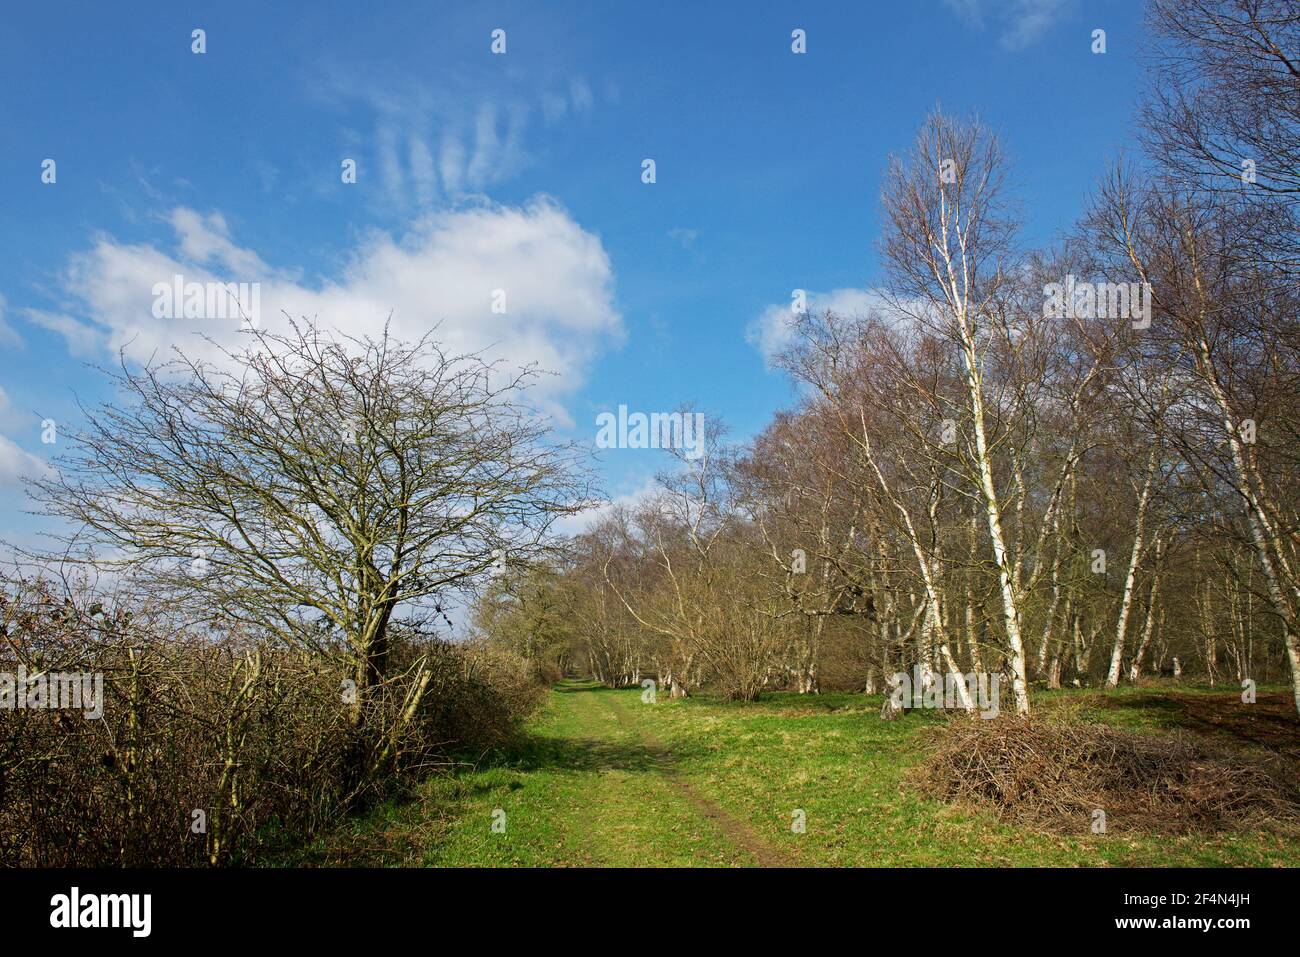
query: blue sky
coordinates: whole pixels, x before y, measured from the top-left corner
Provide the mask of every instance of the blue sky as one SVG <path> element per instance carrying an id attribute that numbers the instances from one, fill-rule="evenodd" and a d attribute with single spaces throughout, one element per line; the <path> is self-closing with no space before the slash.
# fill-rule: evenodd
<path id="1" fill-rule="evenodd" d="M 179 270 L 188 278 L 262 282 L 264 325 L 283 307 L 354 332 L 373 331 L 391 309 L 399 332 L 414 335 L 438 321 L 453 345 L 491 349 L 509 361 L 535 360 L 560 373 L 539 395 L 566 434 L 594 444 L 597 413 L 623 405 L 650 413 L 692 404 L 745 438 L 792 398 L 788 384 L 764 365 L 762 331 L 798 288 L 847 308 L 879 279 L 874 247 L 879 231 L 878 186 L 888 153 L 906 148 L 929 108 L 976 112 L 1003 135 L 1029 242 L 1047 242 L 1071 224 L 1105 161 L 1133 145 L 1131 114 L 1140 79 L 1141 9 L 1136 0 L 901 0 L 897 2 L 415 3 L 95 3 L 14 4 L 0 33 L 0 229 L 0 539 L 31 540 L 18 480 L 60 450 L 41 442 L 41 419 L 75 428 L 76 401 L 102 398 L 102 382 L 85 363 L 108 363 L 122 346 L 136 359 L 204 332 L 224 340 L 238 333 L 207 321 L 153 318 L 151 285 Z M 603 450 L 599 467 L 611 495 L 634 493 L 663 463 L 655 450 Z M 806 30 L 807 54 L 791 53 L 791 30 Z M 494 288 L 507 289 L 507 314 L 490 311 Z M 1090 52 L 1094 28 L 1106 29 L 1107 53 Z M 341 183 L 342 160 L 356 160 L 357 183 Z M 506 53 L 491 53 L 491 31 L 506 30 Z M 206 53 L 191 52 L 193 29 L 206 30 Z M 641 182 L 643 159 L 656 161 L 656 183 Z M 56 183 L 41 182 L 43 160 L 56 160 Z"/>

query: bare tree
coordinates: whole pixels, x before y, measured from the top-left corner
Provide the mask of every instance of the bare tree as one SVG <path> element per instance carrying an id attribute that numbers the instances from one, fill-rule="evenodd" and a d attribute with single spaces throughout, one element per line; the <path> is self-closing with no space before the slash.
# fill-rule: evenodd
<path id="1" fill-rule="evenodd" d="M 1002 622 L 1017 714 L 1028 714 L 1029 704 L 1023 626 L 1022 596 L 1009 543 L 1004 512 L 1005 496 L 993 471 L 997 447 L 990 439 L 990 410 L 985 379 L 985 363 L 1016 267 L 1010 260 L 1014 224 L 1001 197 L 1005 165 L 996 137 L 978 122 L 960 123 L 936 111 L 927 118 L 910 153 L 891 162 L 882 195 L 887 220 L 883 250 L 898 310 L 956 345 L 963 364 L 969 442 L 965 443 L 965 459 L 974 476 L 998 580 L 1002 607 Z"/>
<path id="2" fill-rule="evenodd" d="M 388 677 L 395 615 L 443 615 L 455 591 L 473 585 L 506 561 L 526 561 L 544 546 L 552 521 L 588 504 L 587 490 L 572 449 L 547 442 L 544 421 L 520 400 L 535 372 L 504 373 L 474 356 L 448 356 L 429 335 L 410 345 L 388 336 L 358 340 L 333 335 L 304 320 L 280 334 L 257 330 L 245 350 L 224 352 L 221 364 L 194 361 L 178 350 L 171 360 L 111 374 L 122 398 L 86 412 L 87 423 L 53 477 L 34 483 L 47 512 L 71 521 L 69 555 L 139 581 L 198 620 L 252 627 L 319 654 L 347 657 L 354 686 L 342 690 L 353 724 L 364 724 L 368 700 Z M 394 727 L 357 762 L 368 772 L 392 754 Z M 413 715 L 429 680 L 419 659 L 403 715 Z"/>
<path id="3" fill-rule="evenodd" d="M 1143 109 L 1142 135 L 1154 160 L 1181 183 L 1200 192 L 1233 194 L 1257 205 L 1267 215 L 1252 234 L 1242 237 L 1255 255 L 1289 264 L 1292 271 L 1300 265 L 1297 218 L 1300 213 L 1300 10 L 1292 0 L 1151 0 L 1148 19 L 1155 42 L 1152 51 L 1152 79 Z"/>
<path id="4" fill-rule="evenodd" d="M 1280 382 L 1293 382 L 1300 367 L 1294 289 L 1278 286 L 1268 269 L 1242 255 L 1241 236 L 1250 234 L 1259 216 L 1232 198 L 1202 198 L 1167 181 L 1139 188 L 1122 169 L 1107 179 L 1092 215 L 1099 246 L 1151 285 L 1155 312 L 1145 346 L 1146 377 L 1167 376 L 1179 386 L 1181 402 L 1156 418 L 1165 436 L 1200 474 L 1208 491 L 1227 490 L 1225 509 L 1243 520 L 1242 538 L 1249 542 L 1263 573 L 1268 600 L 1280 624 L 1300 711 L 1300 521 L 1293 491 L 1295 396 L 1275 388 Z"/>

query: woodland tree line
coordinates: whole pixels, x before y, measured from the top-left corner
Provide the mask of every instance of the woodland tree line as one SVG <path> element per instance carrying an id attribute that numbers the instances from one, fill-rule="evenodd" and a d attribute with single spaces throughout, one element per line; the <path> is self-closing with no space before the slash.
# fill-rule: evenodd
<path id="1" fill-rule="evenodd" d="M 884 174 L 881 307 L 863 315 L 796 314 L 779 364 L 798 387 L 798 399 L 751 442 L 729 446 L 716 426 L 702 458 L 677 460 L 642 503 L 606 515 L 559 556 L 515 568 L 486 591 L 476 613 L 478 629 L 531 658 L 620 686 L 654 676 L 673 697 L 707 686 L 741 700 L 778 688 L 815 692 L 822 683 L 876 692 L 897 671 L 1003 673 L 1017 712 L 1029 712 L 1028 683 L 1112 685 L 1160 672 L 1231 683 L 1287 680 L 1300 700 L 1300 498 L 1295 480 L 1300 452 L 1300 13 L 1286 1 L 1155 2 L 1148 9 L 1154 44 L 1138 129 L 1143 155 L 1119 160 L 1101 176 L 1078 225 L 1050 249 L 1029 249 L 1019 240 L 1009 165 L 993 132 L 979 122 L 935 112 Z M 1053 313 L 1048 289 L 1068 284 L 1087 293 Z"/>

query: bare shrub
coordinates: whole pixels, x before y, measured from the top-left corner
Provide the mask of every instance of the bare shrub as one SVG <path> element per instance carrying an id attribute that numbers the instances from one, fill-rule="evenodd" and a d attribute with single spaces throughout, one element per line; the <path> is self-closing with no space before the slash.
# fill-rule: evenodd
<path id="1" fill-rule="evenodd" d="M 432 667 L 434 678 L 425 699 L 424 725 L 428 734 L 461 748 L 483 748 L 499 746 L 509 740 L 521 723 L 539 704 L 545 691 L 532 664 L 517 654 L 482 640 L 477 640 L 458 645 L 442 644 Z"/>

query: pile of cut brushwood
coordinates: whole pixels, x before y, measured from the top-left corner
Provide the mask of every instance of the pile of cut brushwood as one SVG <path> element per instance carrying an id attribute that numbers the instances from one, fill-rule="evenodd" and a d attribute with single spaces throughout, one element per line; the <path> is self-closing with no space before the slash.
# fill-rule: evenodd
<path id="1" fill-rule="evenodd" d="M 1150 831 L 1170 834 L 1255 829 L 1300 833 L 1300 779 L 1294 764 L 1266 751 L 1229 750 L 1178 734 L 1155 737 L 1096 724 L 1004 718 L 992 721 L 954 721 L 932 730 L 931 751 L 911 781 L 926 797 L 989 808 L 1002 819 L 1062 833 L 1089 833 L 1097 810 L 1104 811 L 1106 831 Z"/>

